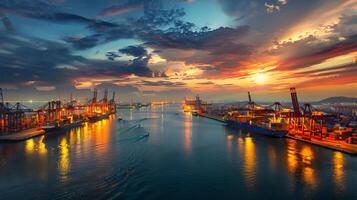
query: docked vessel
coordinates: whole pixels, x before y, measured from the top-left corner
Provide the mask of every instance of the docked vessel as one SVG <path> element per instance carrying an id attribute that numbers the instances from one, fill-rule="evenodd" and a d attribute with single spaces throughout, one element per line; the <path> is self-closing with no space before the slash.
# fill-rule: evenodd
<path id="1" fill-rule="evenodd" d="M 58 121 L 49 122 L 43 125 L 42 128 L 45 132 L 51 132 L 56 131 L 69 130 L 69 129 L 78 127 L 83 125 L 85 121 L 83 119 L 75 121 L 76 122 L 71 122 L 71 120 L 69 119 L 64 119 L 66 120 Z"/>
<path id="2" fill-rule="evenodd" d="M 285 118 L 281 117 L 283 114 L 281 104 L 277 102 L 272 105 L 276 108 L 272 109 L 268 109 L 257 104 L 251 100 L 250 92 L 248 92 L 248 96 L 249 100 L 245 108 L 239 109 L 238 111 L 230 112 L 224 117 L 224 119 L 227 125 L 233 127 L 268 136 L 275 137 L 284 137 L 287 133 L 287 127 L 286 123 Z"/>
<path id="3" fill-rule="evenodd" d="M 89 122 L 95 122 L 100 121 L 100 120 L 109 118 L 109 115 L 111 114 L 107 113 L 105 114 L 103 114 L 91 116 L 88 117 Z"/>
<path id="4" fill-rule="evenodd" d="M 225 121 L 227 125 L 236 128 L 241 129 L 260 134 L 273 137 L 284 137 L 287 133 L 286 125 L 280 120 L 274 119 L 274 117 L 266 115 L 267 116 L 257 116 L 253 117 L 248 115 L 240 115 L 236 113 L 232 114 L 228 117 L 226 117 Z"/>

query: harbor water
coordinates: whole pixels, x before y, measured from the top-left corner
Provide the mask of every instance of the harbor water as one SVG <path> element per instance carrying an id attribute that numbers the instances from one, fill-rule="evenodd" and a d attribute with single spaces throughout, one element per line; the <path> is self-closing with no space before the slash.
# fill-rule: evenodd
<path id="1" fill-rule="evenodd" d="M 230 128 L 217 121 L 201 117 L 196 117 L 181 111 L 181 105 L 167 105 L 129 110 L 118 110 L 118 115 L 65 132 L 52 133 L 17 143 L 0 143 L 0 199 L 136 199 L 140 200 L 149 199 L 179 200 L 188 199 L 357 199 L 357 157 L 285 138 L 271 138 Z M 119 122 L 118 117 L 124 118 Z"/>

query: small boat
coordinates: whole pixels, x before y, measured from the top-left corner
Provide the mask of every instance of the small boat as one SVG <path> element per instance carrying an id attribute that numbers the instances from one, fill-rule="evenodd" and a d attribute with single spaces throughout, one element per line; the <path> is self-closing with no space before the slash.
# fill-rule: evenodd
<path id="1" fill-rule="evenodd" d="M 117 107 L 117 109 L 133 109 L 136 107 L 134 105 L 128 104 L 118 104 Z"/>
<path id="2" fill-rule="evenodd" d="M 195 111 L 193 112 L 192 113 L 193 116 L 198 116 L 198 112 Z"/>

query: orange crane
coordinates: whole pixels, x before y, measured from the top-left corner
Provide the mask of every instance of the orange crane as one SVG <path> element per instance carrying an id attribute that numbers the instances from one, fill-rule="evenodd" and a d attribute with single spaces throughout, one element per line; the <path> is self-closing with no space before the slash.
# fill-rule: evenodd
<path id="1" fill-rule="evenodd" d="M 289 116 L 289 123 L 288 134 L 291 135 L 298 136 L 304 139 L 311 139 L 312 137 L 322 139 L 323 135 L 327 133 L 327 128 L 323 126 L 322 118 L 329 117 L 329 115 L 325 115 L 313 108 L 311 104 L 305 103 L 303 109 L 301 109 L 298 100 L 297 93 L 295 88 L 290 88 L 292 102 L 293 108 L 293 112 Z"/>

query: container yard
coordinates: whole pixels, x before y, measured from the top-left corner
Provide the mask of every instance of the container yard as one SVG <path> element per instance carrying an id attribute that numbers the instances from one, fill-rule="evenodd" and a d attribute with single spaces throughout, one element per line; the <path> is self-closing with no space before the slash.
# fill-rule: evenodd
<path id="1" fill-rule="evenodd" d="M 183 106 L 183 112 L 192 112 L 192 115 L 197 115 L 222 122 L 231 127 L 246 130 L 253 133 L 274 137 L 284 137 L 301 141 L 331 149 L 351 154 L 357 155 L 357 132 L 355 124 L 356 117 L 353 113 L 357 106 L 349 105 L 332 105 L 328 111 L 322 111 L 309 103 L 299 104 L 297 92 L 295 88 L 290 88 L 291 106 L 284 106 L 280 103 L 276 102 L 270 105 L 259 105 L 252 100 L 250 92 L 248 92 L 248 102 L 240 105 L 223 105 L 217 106 L 205 103 L 197 95 L 196 100 L 185 100 Z"/>
<path id="2" fill-rule="evenodd" d="M 16 103 L 13 105 L 4 101 L 4 97 L 1 87 L 0 90 L 0 141 L 20 141 L 45 134 L 61 131 L 65 131 L 82 125 L 87 122 L 93 123 L 103 119 L 107 118 L 111 115 L 116 113 L 115 93 L 113 92 L 112 98 L 108 100 L 108 90 L 105 89 L 103 98 L 97 101 L 98 90 L 94 89 L 93 97 L 85 104 L 79 104 L 76 100 L 72 99 L 72 94 L 69 102 L 64 102 L 57 100 L 50 101 L 36 109 L 29 108 L 20 103 Z"/>

